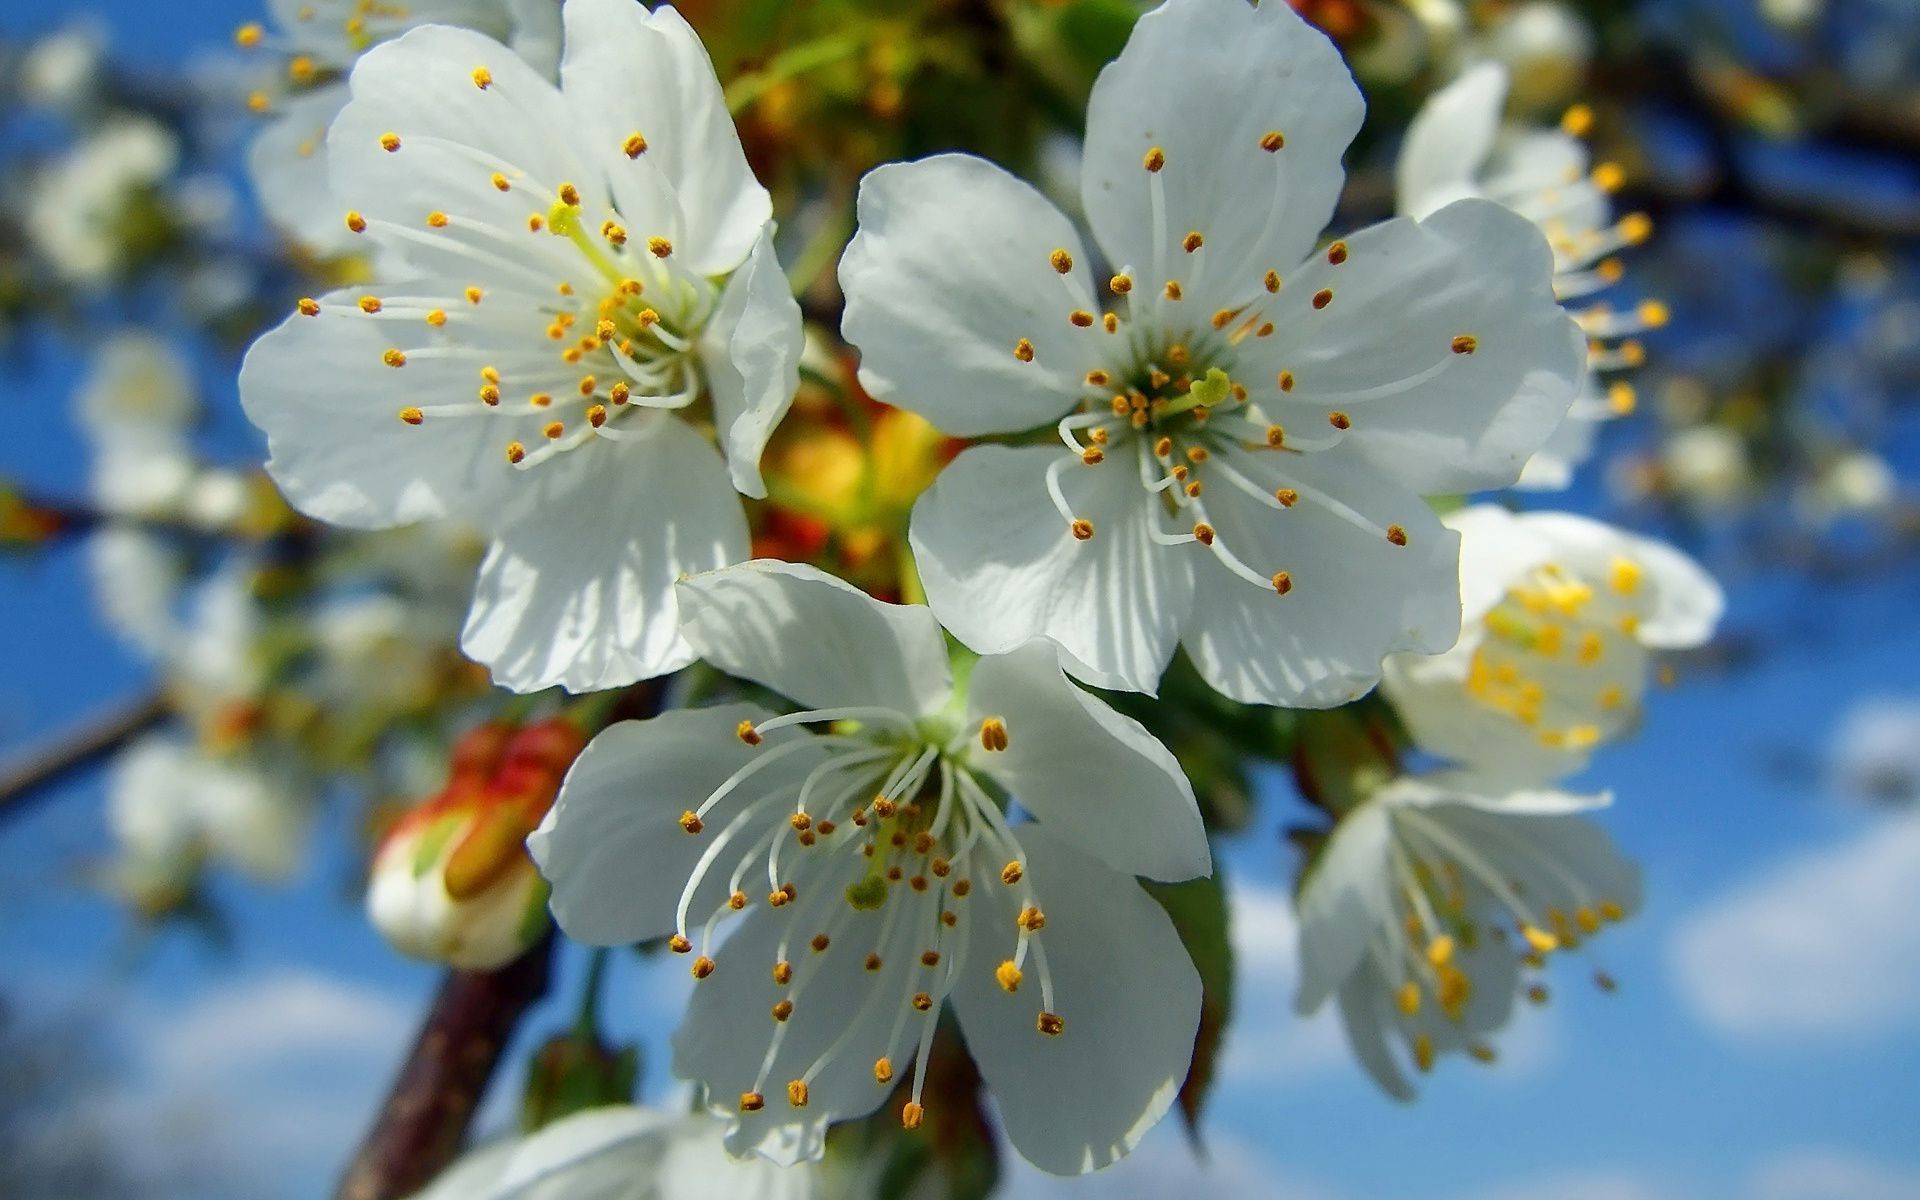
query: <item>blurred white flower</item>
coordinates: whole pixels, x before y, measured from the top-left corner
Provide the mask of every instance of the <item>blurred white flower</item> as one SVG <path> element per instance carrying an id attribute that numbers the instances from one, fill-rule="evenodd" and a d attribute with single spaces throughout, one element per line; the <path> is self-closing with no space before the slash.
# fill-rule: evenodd
<path id="1" fill-rule="evenodd" d="M 110 279 L 124 266 L 131 249 L 130 235 L 138 223 L 130 219 L 140 199 L 157 191 L 177 165 L 180 150 L 172 133 L 148 118 L 122 115 L 107 120 L 64 156 L 39 171 L 29 182 L 25 226 L 33 247 L 59 274 L 80 285 L 98 285 Z"/>
<path id="2" fill-rule="evenodd" d="M 166 654 L 179 634 L 176 606 L 186 580 L 186 565 L 178 551 L 165 540 L 136 527 L 110 523 L 87 539 L 87 555 L 91 592 L 108 627 L 134 647 L 154 659 Z"/>
<path id="3" fill-rule="evenodd" d="M 96 96 L 105 49 L 105 35 L 96 23 L 83 20 L 33 42 L 18 65 L 17 85 L 21 99 L 30 105 L 68 113 L 84 110 Z"/>
<path id="4" fill-rule="evenodd" d="M 270 220 L 316 252 L 340 255 L 359 248 L 340 222 L 341 202 L 335 199 L 328 181 L 326 130 L 349 99 L 348 75 L 361 54 L 416 27 L 433 24 L 469 28 L 507 44 L 550 79 L 559 59 L 560 20 L 558 0 L 414 0 L 404 5 L 367 4 L 364 0 L 272 0 L 273 31 L 252 23 L 235 32 L 241 46 L 269 48 L 284 54 L 284 77 L 255 92 L 249 104 L 269 120 L 248 151 L 248 171 L 255 193 Z"/>
<path id="5" fill-rule="evenodd" d="M 1594 34 L 1581 16 L 1559 0 L 1531 0 L 1502 11 L 1476 41 L 1477 54 L 1502 64 L 1513 78 L 1515 101 L 1523 110 L 1538 111 L 1565 104 L 1582 89 L 1594 48 Z"/>
<path id="6" fill-rule="evenodd" d="M 952 154 L 874 170 L 860 186 L 859 231 L 841 263 L 846 337 L 861 350 L 864 387 L 959 437 L 1012 433 L 1057 422 L 1058 445 L 974 446 L 947 468 L 914 509 L 911 538 L 930 604 L 960 639 L 983 654 L 1010 650 L 1038 634 L 1060 643 L 1073 673 L 1099 685 L 1151 692 L 1178 644 L 1215 688 L 1240 701 L 1318 706 L 1343 703 L 1373 687 L 1384 652 L 1449 646 L 1457 634 L 1456 546 L 1422 496 L 1507 485 L 1567 411 L 1584 366 L 1579 334 L 1552 301 L 1548 248 L 1530 224 L 1493 204 L 1470 200 L 1420 221 L 1392 220 L 1312 252 L 1343 184 L 1341 157 L 1361 122 L 1364 103 L 1335 47 L 1284 4 L 1171 0 L 1140 20 L 1120 58 L 1103 71 L 1090 99 L 1081 194 L 1097 245 L 1117 272 L 1101 276 L 1068 220 L 1029 186 L 981 159 Z"/>
<path id="7" fill-rule="evenodd" d="M 492 538 L 463 638 L 464 649 L 514 690 L 611 688 L 676 669 L 692 659 L 675 626 L 673 580 L 746 557 L 748 534 L 736 491 L 764 495 L 757 458 L 797 387 L 801 318 L 771 247 L 770 198 L 751 175 L 704 47 L 672 8 L 650 11 L 627 0 L 568 0 L 568 53 L 558 90 L 503 46 L 467 29 L 425 26 L 365 54 L 353 72 L 354 98 L 332 126 L 330 158 L 336 190 L 357 205 L 346 222 L 409 266 L 404 280 L 312 299 L 253 347 L 240 377 L 242 404 L 269 436 L 269 471 L 296 506 L 325 521 L 368 529 L 440 517 L 483 528 Z"/>
<path id="8" fill-rule="evenodd" d="M 527 1136 L 509 1137 L 470 1152 L 448 1168 L 413 1200 L 806 1200 L 822 1194 L 817 1168 L 782 1168 L 757 1158 L 737 1159 L 725 1153 L 720 1141 L 720 1123 L 699 1115 L 674 1115 L 624 1105 L 577 1112 Z"/>
<path id="9" fill-rule="evenodd" d="M 885 605 L 810 567 L 760 560 L 680 584 L 687 637 L 712 665 L 813 707 L 779 716 L 744 703 L 613 725 L 589 744 L 528 847 L 554 887 L 553 912 L 571 938 L 615 946 L 666 936 L 700 982 L 675 1043 L 675 1072 L 703 1083 L 709 1110 L 729 1119 L 728 1146 L 789 1163 L 822 1154 L 827 1123 L 873 1112 L 912 1065 L 913 1086 L 900 1118 L 909 1129 L 920 1125 L 928 1052 L 949 1001 L 1014 1146 L 1040 1168 L 1067 1175 L 1097 1168 L 1122 1157 L 1166 1111 L 1186 1074 L 1199 1015 L 1200 982 L 1169 918 L 1134 878 L 1188 879 L 1211 868 L 1194 796 L 1172 755 L 1142 728 L 1067 680 L 1047 642 L 978 660 L 962 682 L 951 679 L 942 632 L 926 607 Z M 1034 820 L 1009 826 L 1008 795 Z M 737 929 L 716 949 L 715 931 L 738 913 Z"/>
<path id="10" fill-rule="evenodd" d="M 1616 739 L 1635 725 L 1652 673 L 1652 652 L 1697 646 L 1711 636 L 1725 603 L 1719 586 L 1696 562 L 1673 548 L 1570 513 L 1513 513 L 1489 504 L 1450 513 L 1446 523 L 1460 532 L 1464 613 L 1462 638 L 1454 648 L 1439 656 L 1395 655 L 1386 662 L 1382 687 L 1419 747 L 1447 759 L 1529 782 L 1549 782 L 1580 768 L 1594 746 Z"/>
<path id="11" fill-rule="evenodd" d="M 1510 783 L 1464 771 L 1397 779 L 1342 817 L 1307 871 L 1299 896 L 1302 977 L 1296 1008 L 1307 1015 L 1335 996 L 1354 1052 L 1374 1080 L 1398 1100 L 1413 1098 L 1405 1062 L 1425 1073 L 1440 1055 L 1462 1051 L 1483 1062 L 1494 1061 L 1491 1035 L 1509 1020 L 1519 992 L 1544 1003 L 1546 988 L 1523 977 L 1523 968 L 1542 968 L 1549 953 L 1577 948 L 1605 924 L 1625 919 L 1640 903 L 1639 871 L 1619 855 L 1602 829 L 1576 814 L 1607 804 L 1607 797 L 1514 789 Z"/>
<path id="12" fill-rule="evenodd" d="M 1892 468 L 1882 456 L 1871 451 L 1855 450 L 1841 454 L 1824 465 L 1804 499 L 1812 517 L 1818 520 L 1830 520 L 1852 516 L 1872 515 L 1885 510 L 1899 495 L 1899 481 Z"/>
<path id="13" fill-rule="evenodd" d="M 186 363 L 165 340 L 144 332 L 121 332 L 107 339 L 95 356 L 77 395 L 78 420 L 94 454 L 91 475 L 94 503 L 107 515 L 153 518 L 176 517 L 190 494 L 199 466 L 188 442 L 188 431 L 198 415 L 197 393 Z"/>
<path id="14" fill-rule="evenodd" d="M 1505 123 L 1508 71 L 1497 63 L 1480 63 L 1431 96 L 1409 126 L 1396 169 L 1398 208 L 1403 214 L 1420 218 L 1460 198 L 1479 197 L 1498 202 L 1534 222 L 1548 239 L 1555 256 L 1555 292 L 1564 303 L 1576 302 L 1620 279 L 1621 267 L 1610 255 L 1647 237 L 1651 227 L 1644 215 L 1632 214 L 1614 223 L 1608 193 L 1622 182 L 1619 167 L 1606 163 L 1590 171 L 1586 144 L 1570 130 L 1583 131 L 1590 118 L 1575 109 L 1562 130 Z M 1564 421 L 1528 463 L 1516 486 L 1530 490 L 1560 490 L 1570 484 L 1574 468 L 1590 456 L 1599 423 L 1632 412 L 1637 403 L 1631 386 L 1611 375 L 1640 363 L 1643 352 L 1631 335 L 1666 322 L 1665 306 L 1650 301 L 1625 314 L 1601 303 L 1571 310 L 1591 340 L 1587 381 Z"/>
<path id="15" fill-rule="evenodd" d="M 1738 433 L 1718 424 L 1695 424 L 1676 431 L 1665 442 L 1662 459 L 1668 489 L 1681 499 L 1710 510 L 1730 509 L 1743 497 L 1753 480 L 1745 443 Z"/>

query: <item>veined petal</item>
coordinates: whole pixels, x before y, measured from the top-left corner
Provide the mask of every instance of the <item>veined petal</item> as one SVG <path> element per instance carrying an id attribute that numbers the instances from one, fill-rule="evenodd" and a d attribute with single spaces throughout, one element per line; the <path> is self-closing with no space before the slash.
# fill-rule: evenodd
<path id="1" fill-rule="evenodd" d="M 1009 734 L 1006 750 L 975 755 L 975 761 L 1057 837 L 1124 873 L 1171 881 L 1211 874 L 1210 852 L 1192 789 L 1174 756 L 1142 726 L 1071 683 L 1062 672 L 1057 647 L 1042 638 L 1006 654 L 984 656 L 975 666 L 968 682 L 969 724 L 996 716 Z"/>
<path id="2" fill-rule="evenodd" d="M 1075 515 L 1092 523 L 1093 537 L 1079 541 L 1047 496 L 1046 469 L 1065 452 L 1061 448 L 977 446 L 957 457 L 915 506 L 909 535 L 931 606 L 955 636 L 979 653 L 1005 653 L 1040 635 L 1061 646 L 1069 672 L 1096 685 L 1153 693 L 1194 602 L 1194 564 L 1184 548 L 1161 547 L 1149 537 L 1159 499 L 1144 493 L 1131 464 L 1118 460 L 1095 467 L 1072 466 L 1059 480 Z"/>
<path id="3" fill-rule="evenodd" d="M 887 604 L 874 600 L 851 585 L 808 565 L 757 559 L 739 566 L 683 579 L 677 588 L 684 635 L 701 656 L 718 669 L 759 683 L 807 707 L 880 706 L 915 717 L 943 706 L 951 685 L 944 640 L 932 611 L 925 607 Z"/>
<path id="4" fill-rule="evenodd" d="M 1509 485 L 1568 412 L 1586 373 L 1586 340 L 1553 298 L 1551 253 L 1532 223 L 1491 202 L 1464 199 L 1417 223 L 1402 217 L 1344 238 L 1340 256 L 1319 255 L 1287 278 L 1276 304 L 1265 311 L 1278 330 L 1242 346 L 1242 366 L 1262 388 L 1284 371 L 1283 395 L 1261 391 L 1261 404 L 1283 425 L 1321 427 L 1335 411 L 1352 421 L 1346 437 L 1371 467 L 1426 496 Z"/>
<path id="5" fill-rule="evenodd" d="M 1032 187 L 982 158 L 950 154 L 877 168 L 862 179 L 858 199 L 859 230 L 840 262 L 839 277 L 846 299 L 842 334 L 861 351 L 860 382 L 872 396 L 914 411 L 948 434 L 967 437 L 1032 428 L 1061 415 L 1087 390 L 1083 377 L 1105 347 L 1106 333 L 1095 323 L 1077 327 L 1069 318 L 1074 311 L 1096 314 L 1090 262 L 1068 220 Z M 1064 276 L 1054 266 L 1055 251 L 1066 251 Z"/>
<path id="6" fill-rule="evenodd" d="M 1336 47 L 1285 4 L 1248 5 L 1241 0 L 1169 0 L 1141 18 L 1120 57 L 1101 72 L 1089 100 L 1081 196 L 1097 241 L 1112 262 L 1143 274 L 1154 292 L 1174 278 L 1207 309 L 1227 307 L 1260 291 L 1267 270 L 1286 271 L 1305 257 L 1331 215 L 1345 178 L 1340 159 L 1364 119 L 1364 101 Z M 1155 174 L 1143 169 L 1143 158 L 1156 147 L 1164 154 L 1165 166 Z M 1189 232 L 1202 234 L 1204 247 L 1189 255 L 1181 246 Z M 1155 185 L 1165 190 L 1158 210 L 1152 198 Z"/>
<path id="7" fill-rule="evenodd" d="M 502 529 L 481 568 L 462 641 L 465 653 L 490 667 L 496 683 L 525 693 L 559 685 L 575 692 L 602 690 L 667 673 L 691 662 L 694 653 L 680 634 L 673 583 L 685 574 L 710 570 L 744 558 L 750 550 L 745 520 L 721 459 L 705 439 L 676 418 L 658 415 L 638 442 L 592 441 L 570 452 L 566 471 L 534 471 L 521 481 L 533 498 L 518 521 Z"/>
<path id="8" fill-rule="evenodd" d="M 715 835 L 691 836 L 681 826 L 682 813 L 697 808 L 725 779 L 770 748 L 806 735 L 773 729 L 762 747 L 747 747 L 735 734 L 740 721 L 763 722 L 773 714 L 752 704 L 732 704 L 707 709 L 674 710 L 648 720 L 619 722 L 593 738 L 569 772 L 551 809 L 526 845 L 553 888 L 550 904 L 556 919 L 571 938 L 594 945 L 624 945 L 665 935 L 675 929 L 676 907 L 693 871 Z M 721 800 L 705 818 L 711 830 L 720 830 L 755 799 L 796 783 L 828 756 L 825 748 L 788 755 Z M 702 921 L 727 898 L 726 874 L 708 874 L 689 910 Z"/>
<path id="9" fill-rule="evenodd" d="M 664 6 L 650 11 L 633 0 L 569 0 L 562 13 L 566 28 L 562 80 L 569 109 L 611 153 L 637 132 L 644 140 L 645 151 L 604 161 L 614 168 L 611 183 L 626 212 L 626 189 L 636 178 L 650 195 L 652 188 L 638 173 L 657 170 L 672 189 L 682 227 L 675 248 L 696 271 L 710 276 L 728 273 L 745 260 L 771 218 L 771 198 L 751 172 L 711 62 L 697 35 L 673 8 Z M 624 180 L 620 161 L 631 163 L 633 175 Z"/>
<path id="10" fill-rule="evenodd" d="M 361 528 L 378 528 L 449 516 L 484 526 L 516 518 L 527 492 L 501 450 L 516 434 L 537 445 L 539 414 L 531 409 L 522 418 L 437 420 L 418 428 L 399 418 L 403 406 L 474 395 L 481 378 L 473 366 L 448 359 L 413 359 L 397 372 L 382 361 L 394 338 L 393 330 L 367 318 L 356 306 L 361 289 L 345 289 L 320 297 L 313 317 L 296 313 L 258 340 L 247 353 L 239 378 L 240 399 L 249 419 L 268 436 L 267 470 L 294 506 L 320 520 Z"/>
<path id="11" fill-rule="evenodd" d="M 1301 964 L 1301 978 L 1295 1008 L 1302 1015 L 1315 1011 L 1348 980 L 1361 963 L 1381 923 L 1394 919 L 1389 890 L 1389 845 L 1391 833 L 1389 810 L 1384 804 L 1366 803 L 1341 818 L 1310 867 L 1298 897 Z"/>
<path id="12" fill-rule="evenodd" d="M 1128 1152 L 1169 1107 L 1188 1071 L 1200 1014 L 1201 982 L 1167 914 L 1133 879 L 1073 850 L 1059 837 L 1033 825 L 1018 830 L 1035 901 L 1045 914 L 1044 946 L 1062 1031 L 1051 1037 L 1035 1028 L 1041 1003 L 1034 959 L 1018 992 L 1007 992 L 996 978 L 996 968 L 1013 944 L 1020 901 L 1014 890 L 987 883 L 968 900 L 968 956 L 951 995 L 969 1051 L 995 1097 L 1009 1141 L 1030 1163 L 1054 1174 L 1075 1174 L 1107 1166 Z"/>
<path id="13" fill-rule="evenodd" d="M 1459 199 L 1482 195 L 1475 178 L 1487 161 L 1499 133 L 1508 86 L 1507 69 L 1498 63 L 1484 62 L 1467 68 L 1456 79 L 1431 95 L 1409 125 L 1396 164 L 1397 213 L 1420 219 Z"/>
<path id="14" fill-rule="evenodd" d="M 748 258 L 728 282 L 704 335 L 703 358 L 721 438 L 736 489 L 759 499 L 767 494 L 758 463 L 771 433 L 789 409 L 798 386 L 799 361 L 804 341 L 801 313 L 773 249 L 771 224 L 764 227 Z"/>
<path id="15" fill-rule="evenodd" d="M 1298 455 L 1264 451 L 1232 451 L 1227 462 L 1269 494 L 1292 486 L 1301 496 L 1290 508 L 1265 504 L 1234 489 L 1215 487 L 1207 509 L 1220 542 L 1261 577 L 1284 571 L 1290 586 L 1284 594 L 1251 584 L 1198 546 L 1189 549 L 1200 558 L 1193 613 L 1181 639 L 1204 678 L 1220 692 L 1243 702 L 1310 707 L 1332 707 L 1364 695 L 1379 680 L 1381 656 L 1399 648 L 1435 652 L 1459 638 L 1458 536 L 1443 527 L 1422 499 L 1384 479 L 1372 478 L 1347 446 L 1337 447 Z M 1397 526 L 1402 545 L 1389 537 Z"/>

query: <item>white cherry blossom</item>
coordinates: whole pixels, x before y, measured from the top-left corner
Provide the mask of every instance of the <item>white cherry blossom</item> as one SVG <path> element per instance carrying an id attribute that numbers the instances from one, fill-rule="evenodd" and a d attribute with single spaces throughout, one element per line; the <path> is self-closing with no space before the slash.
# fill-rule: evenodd
<path id="1" fill-rule="evenodd" d="M 247 167 L 254 192 L 271 221 L 314 250 L 337 255 L 363 248 L 340 223 L 340 206 L 330 190 L 326 149 L 327 129 L 349 99 L 348 76 L 358 58 L 373 47 L 424 24 L 460 26 L 508 43 L 521 58 L 550 78 L 557 68 L 560 50 L 560 9 L 556 0 L 408 0 L 404 5 L 368 0 L 268 0 L 273 29 L 255 23 L 242 26 L 234 36 L 243 47 L 271 49 L 284 55 L 284 78 L 254 93 L 249 103 L 268 120 L 249 148 Z"/>
<path id="2" fill-rule="evenodd" d="M 1355 1055 L 1378 1084 L 1397 1099 L 1413 1098 L 1405 1063 L 1427 1072 L 1439 1055 L 1461 1051 L 1484 1063 L 1494 1061 L 1491 1035 L 1510 1020 L 1516 996 L 1545 1003 L 1547 990 L 1531 977 L 1555 953 L 1577 950 L 1605 925 L 1624 919 L 1639 906 L 1639 870 L 1620 856 L 1603 830 L 1577 814 L 1605 805 L 1609 798 L 1515 788 L 1495 777 L 1445 772 L 1395 780 L 1343 816 L 1311 865 L 1299 895 L 1302 978 L 1296 1007 L 1305 1015 L 1335 997 Z M 1600 971 L 1595 982 L 1610 988 L 1612 979 Z"/>
<path id="3" fill-rule="evenodd" d="M 770 245 L 770 199 L 750 173 L 703 46 L 672 8 L 649 11 L 630 0 L 569 0 L 564 10 L 568 48 L 557 89 L 503 46 L 469 30 L 429 25 L 370 50 L 354 68 L 352 100 L 331 127 L 329 157 L 346 224 L 405 264 L 405 274 L 309 300 L 251 350 L 241 376 L 242 403 L 270 438 L 268 470 L 297 507 L 328 522 L 366 528 L 443 518 L 484 529 L 490 536 L 462 646 L 511 689 L 601 690 L 680 668 L 692 658 L 674 620 L 673 580 L 746 557 L 749 539 L 736 491 L 764 495 L 757 457 L 797 386 L 800 316 Z"/>
<path id="4" fill-rule="evenodd" d="M 1637 724 L 1657 652 L 1699 646 L 1711 636 L 1725 604 L 1720 587 L 1695 561 L 1671 547 L 1577 515 L 1551 512 L 1517 514 L 1483 504 L 1449 515 L 1447 524 L 1460 533 L 1465 632 L 1452 649 L 1438 656 L 1395 655 L 1385 663 L 1383 687 L 1418 746 L 1444 758 L 1539 781 L 1557 779 L 1583 766 L 1592 747 L 1618 738 Z"/>
<path id="5" fill-rule="evenodd" d="M 680 584 L 688 638 L 710 663 L 809 707 L 779 715 L 751 703 L 677 712 L 611 727 L 589 744 L 529 847 L 553 886 L 552 910 L 571 938 L 609 946 L 668 936 L 699 982 L 674 1046 L 675 1072 L 704 1084 L 708 1108 L 729 1120 L 728 1147 L 790 1162 L 819 1156 L 828 1122 L 869 1114 L 912 1074 L 901 1121 L 920 1125 L 926 1062 L 943 1008 L 950 1004 L 1016 1148 L 1039 1168 L 1062 1174 L 1102 1167 L 1126 1153 L 1169 1106 L 1187 1070 L 1199 1017 L 1200 981 L 1167 915 L 1134 878 L 1180 880 L 1209 872 L 1210 859 L 1194 796 L 1172 755 L 1140 726 L 1069 682 L 1046 641 L 980 660 L 956 683 L 940 629 L 927 607 L 885 605 L 809 567 L 760 560 Z"/>
<path id="6" fill-rule="evenodd" d="M 1645 240 L 1652 228 L 1644 214 L 1633 213 L 1614 222 L 1609 193 L 1620 186 L 1624 175 L 1616 163 L 1590 167 L 1588 150 L 1581 138 L 1593 121 L 1587 109 L 1575 107 L 1557 129 L 1509 125 L 1503 118 L 1510 77 L 1498 63 L 1479 63 L 1431 96 L 1408 128 L 1397 169 L 1398 211 L 1421 219 L 1462 198 L 1484 198 L 1502 204 L 1537 224 L 1555 251 L 1555 293 L 1565 302 L 1581 301 L 1619 281 L 1623 270 L 1614 253 Z M 1574 469 L 1590 457 L 1600 424 L 1635 411 L 1637 395 L 1619 373 L 1644 361 L 1644 351 L 1633 335 L 1665 323 L 1668 310 L 1657 301 L 1646 301 L 1629 312 L 1616 312 L 1606 303 L 1591 303 L 1573 313 L 1590 339 L 1591 372 L 1566 418 L 1528 463 L 1516 486 L 1529 490 L 1559 490 L 1569 485 Z"/>
<path id="7" fill-rule="evenodd" d="M 719 1123 L 703 1116 L 674 1115 L 632 1106 L 609 1106 L 576 1112 L 531 1134 L 505 1138 L 470 1152 L 441 1173 L 415 1200 L 805 1200 L 823 1193 L 815 1169 L 783 1169 L 759 1159 L 733 1159 L 722 1150 Z"/>
<path id="8" fill-rule="evenodd" d="M 960 455 L 916 506 L 910 533 L 930 604 L 959 639 L 982 654 L 1006 651 L 1039 634 L 1059 642 L 1075 675 L 1097 684 L 1151 692 L 1179 643 L 1214 687 L 1239 701 L 1326 706 L 1368 691 L 1389 649 L 1443 649 L 1456 637 L 1455 544 L 1421 497 L 1508 484 L 1566 411 L 1582 370 L 1580 337 L 1552 301 L 1550 254 L 1536 230 L 1499 206 L 1475 200 L 1376 226 L 1314 250 L 1343 184 L 1341 156 L 1362 121 L 1363 101 L 1336 49 L 1281 2 L 1170 0 L 1141 19 L 1121 57 L 1102 72 L 1090 102 L 1081 188 L 1098 255 L 1091 254 L 1067 219 L 1028 185 L 977 157 L 946 155 L 873 171 L 860 187 L 858 233 L 841 264 L 847 338 L 862 351 L 861 381 L 873 395 L 919 413 L 950 434 L 972 437 L 1058 426 L 1049 444 L 975 446 Z"/>

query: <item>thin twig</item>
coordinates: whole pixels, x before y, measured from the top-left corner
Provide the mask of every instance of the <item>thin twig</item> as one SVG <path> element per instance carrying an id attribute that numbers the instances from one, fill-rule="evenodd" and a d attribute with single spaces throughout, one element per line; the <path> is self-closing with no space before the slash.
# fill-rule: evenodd
<path id="1" fill-rule="evenodd" d="M 79 725 L 30 750 L 0 768 L 0 821 L 24 811 L 27 803 L 53 785 L 88 766 L 165 718 L 170 710 L 163 692 L 159 689 L 92 716 Z"/>

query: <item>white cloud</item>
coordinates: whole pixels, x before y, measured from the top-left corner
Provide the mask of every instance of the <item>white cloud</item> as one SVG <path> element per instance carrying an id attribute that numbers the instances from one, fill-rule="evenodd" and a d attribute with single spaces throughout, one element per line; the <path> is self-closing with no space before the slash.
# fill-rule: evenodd
<path id="1" fill-rule="evenodd" d="M 1306 1019 L 1294 1014 L 1293 1003 L 1299 980 L 1298 927 L 1290 896 L 1276 888 L 1237 884 L 1230 889 L 1231 932 L 1236 974 L 1235 1003 L 1219 1070 L 1220 1087 L 1247 1084 L 1263 1086 L 1313 1078 L 1341 1068 L 1359 1070 L 1351 1065 L 1343 1033 L 1331 1006 Z"/>
<path id="2" fill-rule="evenodd" d="M 1834 736 L 1829 756 L 1835 787 L 1844 795 L 1890 803 L 1920 804 L 1920 698 L 1874 697 L 1854 703 Z"/>
<path id="3" fill-rule="evenodd" d="M 249 977 L 211 991 L 183 1010 L 146 1010 L 131 1018 L 128 1041 L 139 1057 L 115 1105 L 115 1121 L 128 1141 L 159 1163 L 191 1157 L 220 1176 L 248 1184 L 248 1196 L 298 1198 L 324 1196 L 368 1121 L 420 1017 L 417 1004 L 391 993 L 305 971 L 287 970 Z"/>
<path id="4" fill-rule="evenodd" d="M 1920 1168 L 1877 1163 L 1848 1151 L 1821 1149 L 1801 1150 L 1763 1164 L 1753 1174 L 1749 1192 L 1756 1200 L 1911 1200 L 1920 1194 Z"/>
<path id="5" fill-rule="evenodd" d="M 1010 1150 L 1003 1159 L 1005 1178 L 998 1200 L 1164 1200 L 1169 1196 L 1202 1195 L 1269 1200 L 1338 1200 L 1339 1194 L 1315 1183 L 1295 1178 L 1253 1144 L 1231 1137 L 1208 1136 L 1208 1155 L 1198 1159 L 1170 1120 L 1150 1135 L 1135 1152 L 1111 1168 L 1089 1175 L 1067 1178 L 1046 1175 L 1020 1161 Z"/>
<path id="6" fill-rule="evenodd" d="M 1680 925 L 1670 944 L 1670 966 L 1681 994 L 1710 1026 L 1730 1035 L 1866 1037 L 1920 1025 L 1920 924 L 1912 919 L 1920 904 L 1920 819 L 1904 818 L 1883 823 L 1844 843 L 1787 860 L 1718 899 Z"/>

